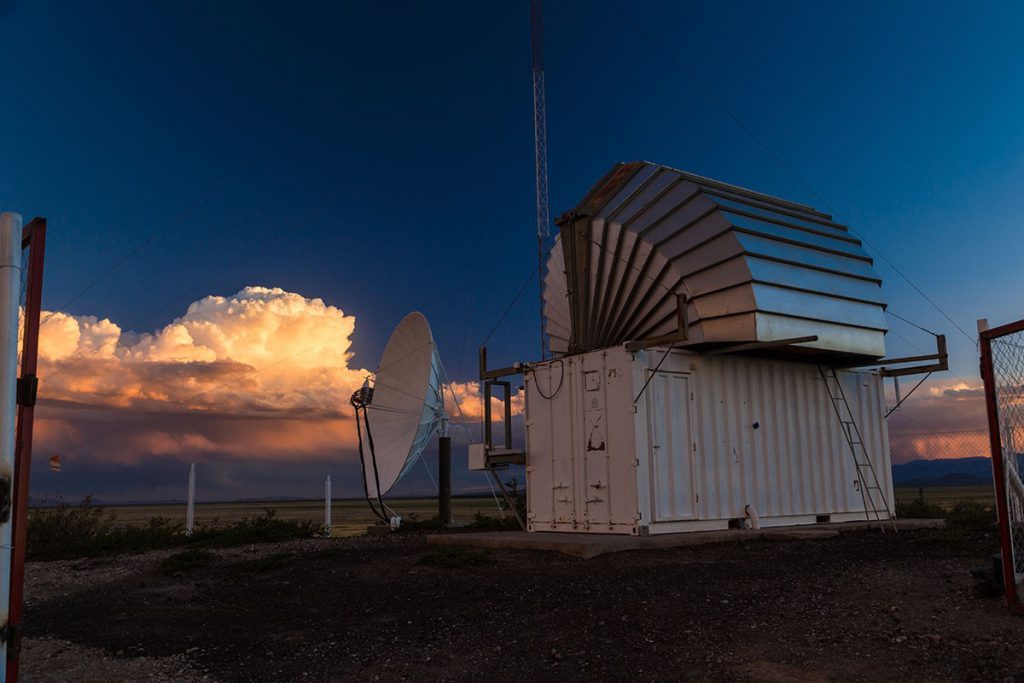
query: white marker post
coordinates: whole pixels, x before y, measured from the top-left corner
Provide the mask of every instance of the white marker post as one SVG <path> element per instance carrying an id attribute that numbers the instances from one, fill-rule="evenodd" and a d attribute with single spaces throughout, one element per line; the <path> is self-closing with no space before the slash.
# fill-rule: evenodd
<path id="1" fill-rule="evenodd" d="M 325 482 L 325 508 L 324 531 L 324 536 L 328 538 L 331 536 L 332 522 L 332 502 L 331 479 L 330 475 L 327 475 Z"/>
<path id="2" fill-rule="evenodd" d="M 2 500 L 0 520 L 0 628 L 7 629 L 9 614 L 11 572 L 12 514 L 13 479 L 15 460 L 17 409 L 18 339 L 21 277 L 21 263 L 22 217 L 14 213 L 1 213 L 0 218 L 0 496 Z M 7 674 L 7 642 L 4 638 L 0 643 L 0 679 L 5 679 Z"/>
<path id="3" fill-rule="evenodd" d="M 187 505 L 186 516 L 186 525 L 185 532 L 187 536 L 191 536 L 193 532 L 194 526 L 195 485 L 196 481 L 196 468 L 194 462 L 189 467 Z"/>

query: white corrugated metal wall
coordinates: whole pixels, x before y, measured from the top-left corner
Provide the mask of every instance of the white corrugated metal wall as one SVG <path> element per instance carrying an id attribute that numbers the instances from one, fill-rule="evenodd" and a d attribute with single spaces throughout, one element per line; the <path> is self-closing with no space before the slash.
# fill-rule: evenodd
<path id="1" fill-rule="evenodd" d="M 693 466 L 698 519 L 710 520 L 742 517 L 745 505 L 752 504 L 761 517 L 863 512 L 864 505 L 856 483 L 858 474 L 829 397 L 815 365 L 731 356 L 703 357 L 674 352 L 660 370 L 689 373 L 691 378 L 694 456 Z M 842 385 L 887 499 L 892 504 L 891 474 L 881 377 L 871 372 L 840 372 Z M 653 349 L 637 356 L 637 366 L 646 370 L 656 366 L 662 352 Z M 644 442 L 637 448 L 641 459 L 650 447 Z M 638 419 L 646 421 L 644 406 L 639 406 Z M 654 470 L 653 482 L 668 474 Z"/>
<path id="2" fill-rule="evenodd" d="M 636 463 L 632 405 L 633 389 L 628 367 L 631 363 L 629 355 L 621 347 L 563 358 L 533 366 L 525 373 L 528 512 L 528 522 L 530 530 L 546 530 L 630 533 L 635 530 L 637 516 Z"/>
<path id="3" fill-rule="evenodd" d="M 526 375 L 527 476 L 530 525 L 533 530 L 636 533 L 636 521 L 652 533 L 701 528 L 723 528 L 729 520 L 743 516 L 746 504 L 754 506 L 765 525 L 813 522 L 816 515 L 863 516 L 864 504 L 855 483 L 859 476 L 823 382 L 815 365 L 735 356 L 707 356 L 674 350 L 634 409 L 633 400 L 665 351 L 657 349 L 637 353 L 635 359 L 620 347 L 533 365 Z M 882 381 L 876 373 L 840 372 L 840 380 L 891 509 L 893 499 Z M 662 421 L 648 422 L 654 406 Z M 671 500 L 671 496 L 692 496 L 692 500 Z"/>

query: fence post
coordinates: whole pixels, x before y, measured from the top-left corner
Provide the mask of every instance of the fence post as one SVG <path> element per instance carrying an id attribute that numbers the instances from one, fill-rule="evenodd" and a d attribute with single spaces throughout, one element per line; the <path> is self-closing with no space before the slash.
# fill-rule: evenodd
<path id="1" fill-rule="evenodd" d="M 189 468 L 188 483 L 188 490 L 186 516 L 186 527 L 185 532 L 187 536 L 192 536 L 194 528 L 194 510 L 195 498 L 196 470 L 195 463 L 191 463 Z"/>
<path id="2" fill-rule="evenodd" d="M 324 536 L 328 538 L 331 536 L 332 524 L 332 501 L 331 478 L 328 474 L 325 481 L 325 507 L 324 530 Z"/>
<path id="3" fill-rule="evenodd" d="M 990 448 L 999 528 L 1000 543 L 1002 548 L 1002 566 L 1007 603 L 1012 607 L 1017 602 L 1015 573 L 1009 529 L 1002 442 L 990 337 L 986 335 L 988 322 L 979 321 L 980 372 L 984 386 L 984 391 L 989 427 Z"/>
<path id="4" fill-rule="evenodd" d="M 6 513 L 0 528 L 0 544 L 2 556 L 0 563 L 0 626 L 7 630 L 10 598 L 12 525 L 11 509 L 12 505 L 16 448 L 18 364 L 18 339 L 21 274 L 22 218 L 18 213 L 2 213 L 0 217 L 0 331 L 0 441 L 0 488 Z M 0 672 L 6 678 L 7 637 L 0 641 Z"/>

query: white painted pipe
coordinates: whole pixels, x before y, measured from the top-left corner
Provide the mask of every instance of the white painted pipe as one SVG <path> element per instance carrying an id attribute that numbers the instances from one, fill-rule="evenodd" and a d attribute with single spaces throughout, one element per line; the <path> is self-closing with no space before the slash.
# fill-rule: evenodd
<path id="1" fill-rule="evenodd" d="M 196 468 L 194 462 L 189 467 L 187 503 L 186 518 L 186 535 L 191 536 L 194 529 L 194 512 L 195 496 L 196 474 Z"/>
<path id="2" fill-rule="evenodd" d="M 332 502 L 331 479 L 330 475 L 327 475 L 325 482 L 325 508 L 324 531 L 324 536 L 329 538 L 331 536 L 332 522 Z"/>
<path id="3" fill-rule="evenodd" d="M 15 213 L 1 213 L 0 218 L 0 482 L 5 500 L 5 518 L 0 524 L 0 628 L 6 629 L 9 615 L 11 564 L 13 479 L 15 459 L 17 411 L 18 343 L 19 315 L 22 266 L 21 265 L 22 217 Z M 0 680 L 6 678 L 6 641 L 0 641 Z"/>
<path id="4" fill-rule="evenodd" d="M 756 510 L 752 506 L 747 504 L 744 511 L 746 517 L 745 524 L 749 529 L 760 529 L 759 520 L 759 516 Z"/>

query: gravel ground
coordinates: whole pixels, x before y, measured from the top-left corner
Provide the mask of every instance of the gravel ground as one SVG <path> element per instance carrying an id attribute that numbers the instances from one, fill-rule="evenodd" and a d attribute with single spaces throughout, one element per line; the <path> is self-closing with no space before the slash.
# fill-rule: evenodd
<path id="1" fill-rule="evenodd" d="M 1024 680 L 1024 620 L 1008 614 L 1001 599 L 976 597 L 969 570 L 983 562 L 996 544 L 992 533 L 963 538 L 942 530 L 888 534 L 865 530 L 822 540 L 775 540 L 620 553 L 584 561 L 554 553 L 519 551 L 468 552 L 427 546 L 422 536 L 314 540 L 219 551 L 215 562 L 167 577 L 158 568 L 168 551 L 111 559 L 30 564 L 24 660 L 25 681 L 176 680 L 188 681 L 451 680 L 653 680 L 670 679 L 790 681 L 903 679 L 907 681 Z"/>

